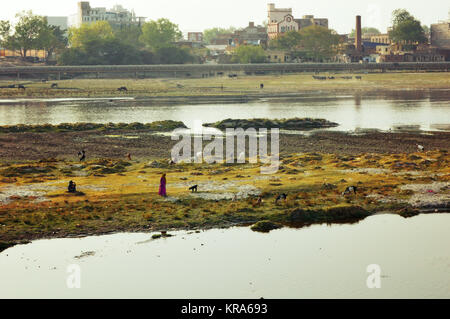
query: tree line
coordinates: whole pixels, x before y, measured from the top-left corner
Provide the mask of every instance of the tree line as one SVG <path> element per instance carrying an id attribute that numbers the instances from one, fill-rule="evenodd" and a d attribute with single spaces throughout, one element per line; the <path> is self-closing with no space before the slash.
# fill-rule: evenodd
<path id="1" fill-rule="evenodd" d="M 49 58 L 53 52 L 57 53 L 57 62 L 61 65 L 109 65 L 132 64 L 177 64 L 198 62 L 199 58 L 191 48 L 177 46 L 175 42 L 182 38 L 182 34 L 177 25 L 166 19 L 162 19 L 147 22 L 140 26 L 133 25 L 114 27 L 106 21 L 98 21 L 91 24 L 83 24 L 78 28 L 72 27 L 67 30 L 62 30 L 58 27 L 49 25 L 46 17 L 35 15 L 30 11 L 15 15 L 18 20 L 14 27 L 10 21 L 0 21 L 0 47 L 20 52 L 21 56 L 25 58 L 30 50 L 45 50 Z"/>
<path id="2" fill-rule="evenodd" d="M 178 26 L 167 19 L 146 22 L 140 26 L 134 25 L 114 27 L 105 21 L 100 21 L 90 24 L 84 24 L 77 28 L 72 27 L 67 30 L 62 30 L 58 27 L 50 25 L 45 17 L 34 15 L 30 11 L 20 13 L 16 16 L 18 20 L 14 27 L 10 21 L 0 21 L 0 47 L 18 51 L 25 58 L 30 50 L 46 50 L 48 57 L 57 52 L 58 64 L 63 65 L 109 65 L 132 64 L 169 64 L 200 63 L 203 57 L 208 54 L 207 50 L 194 49 L 189 47 L 180 47 L 174 43 L 182 39 L 182 34 Z M 268 48 L 289 51 L 292 57 L 308 61 L 321 62 L 329 60 L 339 52 L 343 39 L 334 31 L 324 27 L 314 25 L 295 31 L 291 31 L 281 35 L 269 42 Z M 394 43 L 423 43 L 427 41 L 426 28 L 406 10 L 398 9 L 393 12 L 392 25 L 389 35 Z M 262 46 L 242 45 L 234 50 L 230 61 L 236 63 L 262 63 L 267 62 L 267 54 Z M 204 31 L 204 42 L 209 43 L 218 36 L 231 33 L 237 29 L 231 28 L 212 28 Z M 379 34 L 378 30 L 374 28 L 364 28 L 363 32 Z"/>

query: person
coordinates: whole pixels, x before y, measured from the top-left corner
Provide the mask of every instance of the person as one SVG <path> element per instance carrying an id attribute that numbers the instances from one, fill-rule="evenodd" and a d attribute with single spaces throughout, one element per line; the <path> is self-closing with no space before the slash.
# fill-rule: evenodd
<path id="1" fill-rule="evenodd" d="M 68 192 L 71 193 L 76 193 L 76 184 L 72 181 L 70 181 L 68 187 Z"/>
<path id="2" fill-rule="evenodd" d="M 164 173 L 161 178 L 160 181 L 159 193 L 158 193 L 160 196 L 167 197 L 166 188 L 166 174 Z"/>

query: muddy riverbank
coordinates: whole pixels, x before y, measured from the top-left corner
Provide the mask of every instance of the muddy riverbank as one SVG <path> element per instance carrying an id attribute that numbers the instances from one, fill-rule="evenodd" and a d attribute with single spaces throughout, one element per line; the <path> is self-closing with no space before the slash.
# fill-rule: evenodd
<path id="1" fill-rule="evenodd" d="M 81 149 L 86 150 L 88 158 L 106 158 L 123 159 L 129 152 L 135 159 L 150 159 L 165 158 L 169 160 L 171 149 L 178 141 L 172 141 L 170 136 L 157 135 L 147 131 L 139 130 L 106 130 L 104 131 L 50 132 L 35 133 L 29 132 L 0 134 L 0 158 L 1 162 L 24 161 L 34 161 L 49 158 L 53 158 L 74 160 Z M 308 152 L 316 152 L 347 155 L 354 155 L 364 153 L 392 154 L 397 153 L 409 153 L 417 151 L 417 144 L 423 145 L 428 150 L 450 150 L 450 132 L 397 132 L 379 132 L 369 131 L 365 133 L 353 133 L 326 131 L 319 131 L 309 135 L 289 134 L 280 134 L 280 152 L 286 154 Z"/>

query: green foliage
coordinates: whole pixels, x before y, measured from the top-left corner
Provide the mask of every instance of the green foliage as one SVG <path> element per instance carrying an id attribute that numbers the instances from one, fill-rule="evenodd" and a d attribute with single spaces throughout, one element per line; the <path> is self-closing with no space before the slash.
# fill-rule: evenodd
<path id="1" fill-rule="evenodd" d="M 42 49 L 44 46 L 44 36 L 48 27 L 46 18 L 41 16 L 33 15 L 31 11 L 18 13 L 16 16 L 18 20 L 13 33 L 10 21 L 0 21 L 0 30 L 1 44 L 5 47 L 12 50 L 19 50 L 22 56 L 26 57 L 27 52 L 32 49 Z"/>
<path id="2" fill-rule="evenodd" d="M 152 21 L 145 23 L 142 27 L 142 34 L 140 37 L 140 41 L 148 47 L 152 49 L 159 49 L 169 47 L 173 44 L 172 43 L 178 40 L 183 36 L 177 25 L 171 22 L 167 19 L 162 18 L 156 21 Z"/>
<path id="3" fill-rule="evenodd" d="M 192 62 L 194 61 L 194 57 L 192 56 L 187 48 L 171 47 L 164 47 L 157 49 L 156 54 L 159 63 L 162 64 L 180 64 Z"/>
<path id="4" fill-rule="evenodd" d="M 363 27 L 361 31 L 363 36 L 369 34 L 371 34 L 378 35 L 382 33 L 376 28 L 372 27 Z M 349 37 L 355 37 L 355 33 L 356 33 L 355 29 L 352 29 L 351 34 L 350 32 Z"/>
<path id="5" fill-rule="evenodd" d="M 306 59 L 321 62 L 332 57 L 336 52 L 336 47 L 339 43 L 340 39 L 338 35 L 333 32 L 333 31 L 321 26 L 313 25 L 308 27 L 304 28 L 299 31 L 292 31 L 280 36 L 271 42 L 271 47 L 287 50 L 294 52 L 298 55 Z"/>
<path id="6" fill-rule="evenodd" d="M 53 52 L 58 50 L 62 50 L 68 45 L 68 40 L 65 36 L 65 30 L 61 30 L 60 26 L 55 26 L 46 24 L 40 36 L 42 48 L 47 51 L 47 56 L 50 57 L 53 53 Z"/>
<path id="7" fill-rule="evenodd" d="M 417 42 L 420 43 L 424 43 L 428 40 L 425 34 L 425 31 L 421 25 L 420 21 L 416 19 L 407 11 L 403 9 L 398 9 L 393 12 L 393 26 L 391 31 L 389 31 L 389 35 L 392 40 L 397 43 L 413 43 Z"/>
<path id="8" fill-rule="evenodd" d="M 89 52 L 90 50 L 94 50 L 102 45 L 106 41 L 114 39 L 114 35 L 113 30 L 109 23 L 105 21 L 100 21 L 90 24 L 83 24 L 78 28 L 73 27 L 69 29 L 69 42 L 73 48 L 79 48 Z"/>
<path id="9" fill-rule="evenodd" d="M 203 33 L 203 38 L 204 42 L 210 44 L 212 40 L 216 38 L 221 35 L 233 33 L 236 29 L 234 27 L 224 28 L 216 28 L 205 29 Z"/>
<path id="10" fill-rule="evenodd" d="M 299 32 L 297 31 L 290 31 L 281 36 L 278 37 L 269 43 L 271 48 L 275 48 L 292 51 L 296 49 L 300 45 L 301 41 L 301 36 Z"/>
<path id="11" fill-rule="evenodd" d="M 328 29 L 324 27 L 320 26 L 313 25 L 305 28 L 300 31 L 301 37 L 301 49 L 305 54 L 306 57 L 318 62 L 331 58 L 336 52 L 336 46 L 338 45 L 340 40 L 339 35 L 333 33 L 333 30 Z"/>
<path id="12" fill-rule="evenodd" d="M 264 63 L 266 60 L 266 55 L 264 50 L 260 46 L 246 45 L 242 45 L 237 48 L 234 53 L 233 58 L 233 62 L 240 63 Z"/>

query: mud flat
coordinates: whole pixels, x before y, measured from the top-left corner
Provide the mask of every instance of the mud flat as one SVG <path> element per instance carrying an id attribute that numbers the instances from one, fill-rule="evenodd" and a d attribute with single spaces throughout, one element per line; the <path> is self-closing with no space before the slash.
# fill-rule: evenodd
<path id="1" fill-rule="evenodd" d="M 321 119 L 301 118 L 293 118 L 291 119 L 277 119 L 273 120 L 267 119 L 252 119 L 248 120 L 244 119 L 227 119 L 214 123 L 208 123 L 203 125 L 207 127 L 212 127 L 224 130 L 228 128 L 242 128 L 244 129 L 253 128 L 257 129 L 262 128 L 268 128 L 266 129 L 276 128 L 288 130 L 295 130 L 302 131 L 315 129 L 322 128 L 327 128 L 336 127 L 340 124 Z"/>

